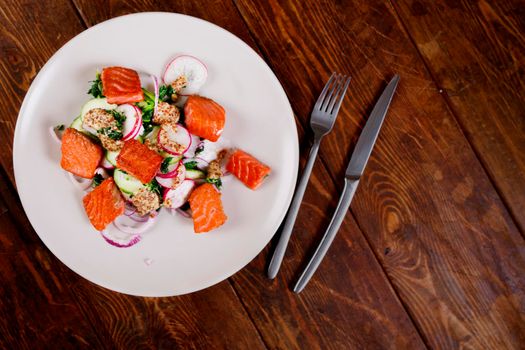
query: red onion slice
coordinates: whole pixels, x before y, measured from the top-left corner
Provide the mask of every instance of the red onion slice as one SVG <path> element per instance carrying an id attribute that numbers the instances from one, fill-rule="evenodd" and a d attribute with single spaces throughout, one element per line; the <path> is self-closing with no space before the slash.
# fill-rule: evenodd
<path id="1" fill-rule="evenodd" d="M 117 230 L 110 230 L 106 229 L 100 232 L 105 241 L 111 245 L 120 248 L 127 248 L 132 246 L 136 244 L 141 241 L 141 236 L 137 234 L 126 234 Z"/>
<path id="2" fill-rule="evenodd" d="M 154 110 L 153 115 L 155 115 L 157 114 L 159 98 L 159 85 L 157 77 L 153 75 L 151 75 L 151 78 L 153 82 L 154 92 L 155 97 L 154 100 Z"/>
<path id="3" fill-rule="evenodd" d="M 113 223 L 116 228 L 121 231 L 128 234 L 140 234 L 144 233 L 153 227 L 153 226 L 156 221 L 156 216 L 149 216 L 145 221 L 139 222 L 128 217 L 124 215 L 120 215 L 122 216 L 117 217 Z"/>

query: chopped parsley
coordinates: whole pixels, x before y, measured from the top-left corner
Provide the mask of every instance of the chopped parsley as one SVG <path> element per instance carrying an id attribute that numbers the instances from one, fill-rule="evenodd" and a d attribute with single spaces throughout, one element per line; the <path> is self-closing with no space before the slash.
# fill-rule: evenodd
<path id="1" fill-rule="evenodd" d="M 174 92 L 172 86 L 170 85 L 161 85 L 159 88 L 159 100 L 162 101 L 166 101 L 170 100 Z"/>
<path id="2" fill-rule="evenodd" d="M 112 139 L 117 141 L 118 140 L 122 139 L 123 135 L 121 131 L 112 129 L 111 127 L 104 127 L 106 128 L 102 128 L 97 131 L 100 134 L 105 135 Z"/>
<path id="3" fill-rule="evenodd" d="M 183 164 L 187 170 L 194 170 L 198 169 L 197 161 L 189 161 Z"/>
<path id="4" fill-rule="evenodd" d="M 174 157 L 167 157 L 162 161 L 160 169 L 163 174 L 167 173 L 169 169 L 169 165 L 170 165 L 173 158 Z"/>
<path id="5" fill-rule="evenodd" d="M 101 92 L 103 91 L 102 82 L 100 78 L 100 74 L 101 73 L 97 72 L 96 79 L 93 81 L 91 81 L 91 86 L 87 93 L 92 95 L 95 98 L 99 98 L 104 97 L 103 93 Z"/>
<path id="6" fill-rule="evenodd" d="M 54 127 L 56 128 L 53 128 L 57 131 L 63 131 L 65 128 L 64 124 L 60 124 Z"/>
<path id="7" fill-rule="evenodd" d="M 146 185 L 149 191 L 153 192 L 160 196 L 161 194 L 161 190 L 162 190 L 161 186 L 157 181 L 156 179 L 153 179 L 151 182 Z"/>
<path id="8" fill-rule="evenodd" d="M 114 110 L 105 110 L 108 112 L 113 116 L 117 123 L 117 127 L 122 130 L 122 126 L 126 119 L 126 116 L 118 111 L 113 109 Z"/>
<path id="9" fill-rule="evenodd" d="M 104 180 L 103 176 L 101 174 L 97 173 L 94 177 L 92 183 L 92 187 L 94 188 L 100 185 Z"/>
<path id="10" fill-rule="evenodd" d="M 207 177 L 205 181 L 214 185 L 220 190 L 222 187 L 222 183 L 221 178 L 216 178 L 212 179 Z"/>

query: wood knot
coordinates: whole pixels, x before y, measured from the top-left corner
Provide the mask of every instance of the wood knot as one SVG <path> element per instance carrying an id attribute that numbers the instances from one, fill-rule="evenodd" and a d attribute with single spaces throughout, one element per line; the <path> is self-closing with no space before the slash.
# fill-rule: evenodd
<path id="1" fill-rule="evenodd" d="M 389 211 L 387 215 L 386 221 L 386 225 L 387 231 L 391 234 L 395 233 L 400 228 L 401 224 L 400 219 L 397 213 L 393 211 Z"/>

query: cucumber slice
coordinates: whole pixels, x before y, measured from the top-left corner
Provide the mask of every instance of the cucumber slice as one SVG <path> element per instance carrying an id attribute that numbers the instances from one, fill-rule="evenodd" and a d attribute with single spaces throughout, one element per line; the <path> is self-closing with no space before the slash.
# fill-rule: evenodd
<path id="1" fill-rule="evenodd" d="M 70 126 L 70 128 L 73 128 L 81 132 L 85 132 L 84 131 L 82 127 L 82 120 L 81 116 L 78 116 L 78 117 L 74 119 Z"/>
<path id="2" fill-rule="evenodd" d="M 143 136 L 144 141 L 145 140 L 149 140 L 150 143 L 155 144 L 157 143 L 157 139 L 160 128 L 159 126 L 154 126 L 150 132 L 147 135 Z"/>
<path id="3" fill-rule="evenodd" d="M 141 181 L 119 169 L 115 169 L 113 177 L 116 184 L 122 192 L 129 195 L 133 195 L 137 193 L 140 189 L 145 188 Z"/>
<path id="4" fill-rule="evenodd" d="M 200 170 L 194 169 L 186 169 L 186 179 L 204 179 L 206 176 L 204 172 Z"/>
<path id="5" fill-rule="evenodd" d="M 120 152 L 121 151 L 106 151 L 106 155 L 105 156 L 106 160 L 114 166 L 117 166 L 117 162 L 116 159 Z"/>
<path id="6" fill-rule="evenodd" d="M 107 110 L 115 109 L 118 106 L 115 104 L 110 104 L 108 103 L 106 98 L 95 98 L 86 102 L 82 107 L 80 116 L 82 120 L 84 116 L 88 111 L 92 109 L 99 108 Z"/>

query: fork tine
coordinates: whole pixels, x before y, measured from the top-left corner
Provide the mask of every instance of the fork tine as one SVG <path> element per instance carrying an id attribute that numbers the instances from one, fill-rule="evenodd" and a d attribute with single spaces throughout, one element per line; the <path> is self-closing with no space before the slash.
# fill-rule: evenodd
<path id="1" fill-rule="evenodd" d="M 328 112 L 333 115 L 337 115 L 341 106 L 343 100 L 350 82 L 351 78 L 352 77 L 345 77 L 346 79 L 344 86 L 340 89 L 340 93 L 338 93 L 339 96 L 337 100 L 334 100 L 334 104 L 329 107 Z"/>
<path id="2" fill-rule="evenodd" d="M 327 83 L 325 85 L 314 106 L 314 110 L 319 110 L 321 105 L 330 86 L 337 74 L 334 72 L 333 72 Z"/>
<path id="3" fill-rule="evenodd" d="M 322 104 L 320 108 L 321 111 L 324 112 L 326 111 L 326 108 L 334 97 L 334 92 L 338 90 L 340 83 L 341 85 L 341 79 L 342 75 L 341 74 L 337 74 L 336 80 L 334 82 Z"/>

